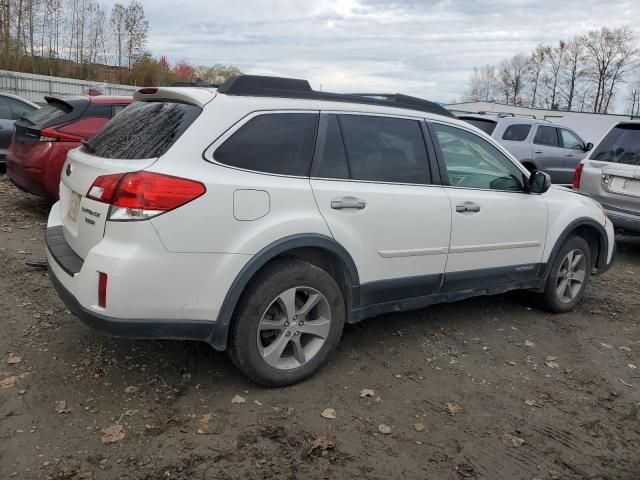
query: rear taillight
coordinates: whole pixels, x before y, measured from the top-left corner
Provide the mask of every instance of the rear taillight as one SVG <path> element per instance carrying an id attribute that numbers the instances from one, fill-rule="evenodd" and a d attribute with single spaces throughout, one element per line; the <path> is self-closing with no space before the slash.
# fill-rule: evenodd
<path id="1" fill-rule="evenodd" d="M 109 220 L 123 221 L 148 219 L 179 207 L 197 198 L 206 192 L 205 185 L 197 181 L 155 173 L 140 171 L 131 173 L 110 175 L 98 177 L 91 186 L 87 194 L 87 198 L 112 205 L 109 211 Z"/>
<path id="2" fill-rule="evenodd" d="M 77 142 L 81 141 L 81 137 L 65 133 L 60 132 L 50 128 L 45 128 L 40 131 L 40 136 L 36 141 L 44 142 L 59 141 L 72 141 Z"/>
<path id="3" fill-rule="evenodd" d="M 584 166 L 581 162 L 580 164 L 578 164 L 574 173 L 574 175 L 572 183 L 572 187 L 575 189 L 579 189 L 581 180 L 581 176 Z"/>

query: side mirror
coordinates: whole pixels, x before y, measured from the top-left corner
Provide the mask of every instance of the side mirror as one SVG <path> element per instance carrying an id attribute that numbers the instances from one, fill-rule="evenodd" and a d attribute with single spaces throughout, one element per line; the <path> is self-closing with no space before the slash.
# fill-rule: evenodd
<path id="1" fill-rule="evenodd" d="M 588 152 L 592 150 L 594 145 L 590 142 L 588 143 L 587 143 L 584 149 L 585 152 Z"/>
<path id="2" fill-rule="evenodd" d="M 541 171 L 534 171 L 529 178 L 528 188 L 528 192 L 534 194 L 542 194 L 548 191 L 551 185 L 551 180 L 549 175 Z"/>

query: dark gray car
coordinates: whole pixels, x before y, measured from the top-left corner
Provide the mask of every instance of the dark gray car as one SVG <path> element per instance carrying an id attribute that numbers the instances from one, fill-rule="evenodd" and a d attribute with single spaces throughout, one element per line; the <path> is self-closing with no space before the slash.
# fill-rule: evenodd
<path id="1" fill-rule="evenodd" d="M 15 128 L 14 125 L 15 121 L 39 107 L 37 105 L 22 98 L 14 95 L 0 92 L 0 171 L 4 171 L 6 166 L 6 159 L 7 151 L 11 143 Z"/>
<path id="2" fill-rule="evenodd" d="M 571 184 L 576 166 L 585 157 L 593 145 L 585 142 L 573 131 L 567 127 L 544 120 L 522 117 L 494 115 L 488 114 L 463 114 L 458 117 L 468 122 L 479 128 L 502 144 L 511 153 L 530 171 L 539 170 L 549 174 L 553 183 L 563 185 Z"/>

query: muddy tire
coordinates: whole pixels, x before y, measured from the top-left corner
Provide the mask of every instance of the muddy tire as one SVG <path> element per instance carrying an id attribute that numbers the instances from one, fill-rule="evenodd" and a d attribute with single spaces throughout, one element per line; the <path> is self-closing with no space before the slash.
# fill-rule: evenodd
<path id="1" fill-rule="evenodd" d="M 339 342 L 345 321 L 345 305 L 340 289 L 332 277 L 325 271 L 309 263 L 295 259 L 282 259 L 274 262 L 266 267 L 250 282 L 240 300 L 230 330 L 229 354 L 234 364 L 249 378 L 260 385 L 272 387 L 295 384 L 311 376 L 324 364 Z"/>
<path id="2" fill-rule="evenodd" d="M 545 289 L 539 298 L 541 307 L 555 313 L 563 313 L 572 309 L 581 300 L 590 277 L 592 265 L 591 251 L 588 244 L 582 237 L 572 236 L 563 245 L 553 263 L 546 282 Z"/>

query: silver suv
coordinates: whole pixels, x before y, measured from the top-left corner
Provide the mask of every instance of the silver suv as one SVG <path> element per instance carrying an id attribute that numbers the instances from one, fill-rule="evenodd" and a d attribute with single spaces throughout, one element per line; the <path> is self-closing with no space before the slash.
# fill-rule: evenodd
<path id="1" fill-rule="evenodd" d="M 583 159 L 592 148 L 594 144 L 584 142 L 577 134 L 570 129 L 544 120 L 523 117 L 509 116 L 502 114 L 479 113 L 458 115 L 459 118 L 468 122 L 479 128 L 502 144 L 511 153 L 530 171 L 540 170 L 550 175 L 552 182 L 556 184 L 567 185 L 571 184 L 574 172 L 578 163 Z"/>
<path id="2" fill-rule="evenodd" d="M 609 131 L 591 154 L 579 164 L 576 170 L 573 184 L 573 188 L 589 195 L 601 203 L 607 212 L 618 233 L 635 234 L 640 235 L 640 121 L 626 121 L 616 125 Z"/>

